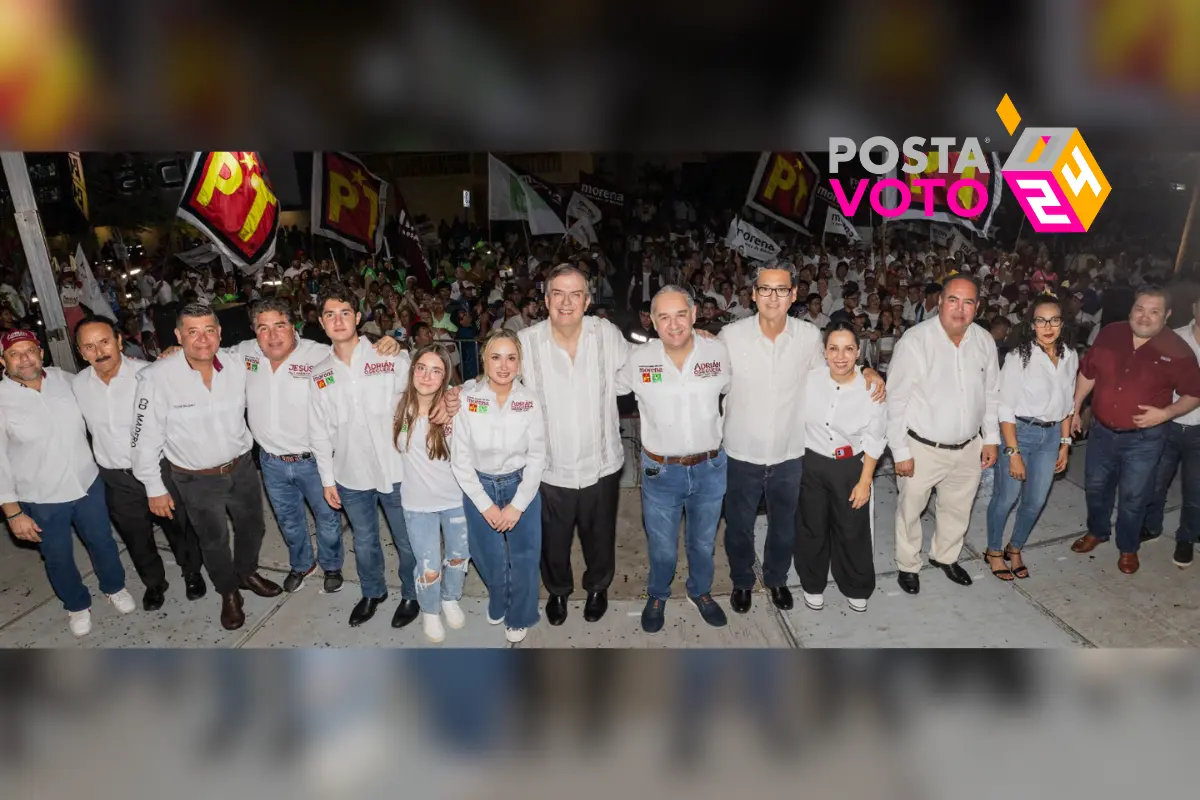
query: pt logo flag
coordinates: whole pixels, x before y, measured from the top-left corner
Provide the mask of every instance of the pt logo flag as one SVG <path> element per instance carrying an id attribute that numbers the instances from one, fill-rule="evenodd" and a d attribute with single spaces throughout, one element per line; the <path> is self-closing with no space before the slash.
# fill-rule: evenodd
<path id="1" fill-rule="evenodd" d="M 805 234 L 809 234 L 809 223 L 815 199 L 819 197 L 821 173 L 805 152 L 763 152 L 751 181 L 746 202 L 747 206 Z"/>
<path id="2" fill-rule="evenodd" d="M 311 212 L 313 232 L 336 240 L 357 251 L 375 254 L 382 248 L 384 240 L 384 227 L 388 188 L 388 183 L 369 171 L 359 159 L 347 153 L 314 152 Z"/>
<path id="3" fill-rule="evenodd" d="M 233 152 L 199 152 L 193 157 L 177 215 L 203 232 L 225 256 L 241 267 L 248 267 L 270 260 L 274 254 L 279 223 L 279 204 L 258 153 L 245 151 Z"/>

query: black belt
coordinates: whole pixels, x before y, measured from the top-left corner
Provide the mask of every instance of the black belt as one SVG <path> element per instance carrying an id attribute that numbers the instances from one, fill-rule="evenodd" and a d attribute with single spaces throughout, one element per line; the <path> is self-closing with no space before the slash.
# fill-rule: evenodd
<path id="1" fill-rule="evenodd" d="M 1014 418 L 1020 422 L 1033 425 L 1042 428 L 1052 428 L 1061 425 L 1062 420 L 1055 422 L 1048 422 L 1031 418 L 1018 416 Z"/>
<path id="2" fill-rule="evenodd" d="M 1123 434 L 1142 431 L 1142 428 L 1125 428 L 1123 429 L 1113 428 L 1101 422 L 1099 423 L 1112 433 L 1119 434 Z"/>
<path id="3" fill-rule="evenodd" d="M 268 458 L 274 458 L 282 461 L 286 463 L 295 463 L 313 458 L 312 452 L 308 452 L 296 454 L 289 454 L 277 455 L 264 451 L 263 452 Z"/>
<path id="4" fill-rule="evenodd" d="M 920 436 L 910 429 L 906 432 L 913 439 L 923 444 L 936 449 L 953 450 L 960 450 L 964 448 L 974 440 L 975 436 L 961 443 L 955 444 L 945 444 L 932 441 Z"/>

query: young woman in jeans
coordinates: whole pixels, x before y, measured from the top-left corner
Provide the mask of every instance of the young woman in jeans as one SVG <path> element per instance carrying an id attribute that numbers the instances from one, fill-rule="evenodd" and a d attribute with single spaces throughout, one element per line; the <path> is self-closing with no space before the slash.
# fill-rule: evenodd
<path id="1" fill-rule="evenodd" d="M 988 541 L 985 556 L 992 573 L 1004 582 L 1030 575 L 1020 553 L 1048 498 L 1054 476 L 1067 468 L 1070 443 L 1070 429 L 1078 356 L 1063 340 L 1063 307 L 1052 294 L 1036 297 L 1018 329 L 1018 346 L 1007 355 L 1001 372 L 999 418 L 1004 445 L 996 465 L 995 487 L 987 512 Z M 1010 543 L 1001 551 L 1007 519 L 1020 499 Z"/>
<path id="2" fill-rule="evenodd" d="M 438 407 L 447 388 L 451 367 L 447 352 L 435 344 L 418 349 L 413 357 L 406 388 L 400 399 L 395 416 L 393 439 L 404 464 L 404 479 L 401 483 L 401 502 L 409 540 L 415 559 L 415 586 L 425 635 L 432 642 L 442 642 L 445 637 L 442 615 L 450 629 L 461 629 L 466 621 L 459 604 L 468 567 L 468 538 L 462 498 L 450 464 L 450 444 L 452 422 L 442 425 L 430 424 L 429 409 Z"/>
<path id="3" fill-rule="evenodd" d="M 464 389 L 461 408 L 455 419 L 450 461 L 463 493 L 471 552 L 475 565 L 489 592 L 488 623 L 495 625 L 505 623 L 508 642 L 522 642 L 529 628 L 538 622 L 539 567 L 541 548 L 541 499 L 538 491 L 547 456 L 543 409 L 536 396 L 516 380 L 521 370 L 521 347 L 517 334 L 499 327 L 488 336 L 483 353 L 485 380 Z"/>

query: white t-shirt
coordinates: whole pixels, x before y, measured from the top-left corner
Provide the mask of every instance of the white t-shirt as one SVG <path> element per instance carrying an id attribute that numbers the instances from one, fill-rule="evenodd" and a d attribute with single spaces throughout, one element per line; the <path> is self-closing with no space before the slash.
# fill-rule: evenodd
<path id="1" fill-rule="evenodd" d="M 426 440 L 429 429 L 429 417 L 419 417 L 414 424 L 411 441 L 407 443 L 407 428 L 401 428 L 399 442 L 404 468 L 404 480 L 400 483 L 402 505 L 407 511 L 426 512 L 437 512 L 460 508 L 463 503 L 463 494 L 454 475 L 449 460 L 429 460 Z M 453 421 L 447 425 L 447 442 L 450 438 Z"/>

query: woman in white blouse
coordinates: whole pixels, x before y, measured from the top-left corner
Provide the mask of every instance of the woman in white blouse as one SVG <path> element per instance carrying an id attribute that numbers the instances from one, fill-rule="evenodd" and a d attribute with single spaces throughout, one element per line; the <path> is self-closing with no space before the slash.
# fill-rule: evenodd
<path id="1" fill-rule="evenodd" d="M 452 373 L 449 356 L 441 346 L 429 345 L 413 354 L 406 388 L 399 401 L 394 420 L 393 441 L 403 460 L 404 479 L 401 483 L 401 501 L 407 532 L 415 559 L 415 586 L 425 635 L 432 642 L 442 642 L 446 636 L 441 619 L 452 629 L 461 629 L 465 623 L 465 616 L 459 605 L 468 568 L 468 534 L 462 495 L 451 468 L 449 443 L 453 422 L 442 425 L 432 424 L 429 419 L 430 409 L 440 407 Z"/>
<path id="2" fill-rule="evenodd" d="M 488 623 L 506 625 L 506 640 L 515 643 L 524 640 L 528 629 L 538 622 L 539 569 L 542 537 L 540 485 L 547 458 L 544 411 L 536 396 L 518 381 L 522 361 L 520 340 L 514 332 L 498 328 L 489 335 L 482 354 L 486 379 L 464 391 L 451 442 L 451 466 L 463 492 L 471 556 L 489 592 Z"/>
<path id="3" fill-rule="evenodd" d="M 876 463 L 886 447 L 886 404 L 874 402 L 858 366 L 859 342 L 855 327 L 844 321 L 834 321 L 825 331 L 826 366 L 811 371 L 805 384 L 805 434 L 806 442 L 800 498 L 801 525 L 795 551 L 795 564 L 801 583 L 805 604 L 814 611 L 824 608 L 824 592 L 831 565 L 834 580 L 854 611 L 864 612 L 875 587 L 871 506 L 872 482 Z"/>
<path id="4" fill-rule="evenodd" d="M 1055 297 L 1045 294 L 1034 300 L 1025 320 L 1018 327 L 1018 346 L 1007 355 L 1000 377 L 999 423 L 1004 444 L 996 465 L 995 489 L 987 511 L 987 562 L 995 577 L 1007 581 L 1030 576 L 1020 554 L 1045 504 L 1055 475 L 1067 469 L 1070 443 L 1070 420 L 1073 409 L 1078 357 L 1063 341 L 1063 307 Z M 1001 550 L 1007 520 L 1019 497 L 1020 503 L 1009 544 Z"/>

